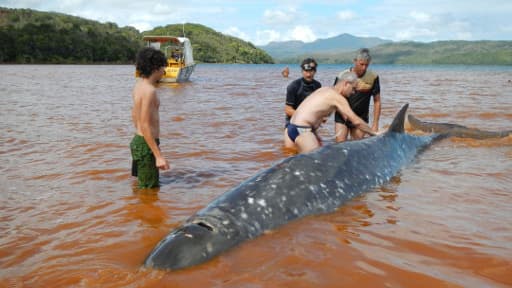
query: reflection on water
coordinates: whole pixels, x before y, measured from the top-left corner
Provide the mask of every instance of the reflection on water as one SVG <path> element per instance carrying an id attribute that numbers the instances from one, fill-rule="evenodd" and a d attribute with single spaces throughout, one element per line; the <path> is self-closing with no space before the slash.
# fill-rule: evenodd
<path id="1" fill-rule="evenodd" d="M 198 65 L 190 83 L 161 85 L 158 89 L 161 99 L 162 151 L 171 162 L 172 169 L 161 174 L 162 185 L 159 189 L 139 190 L 130 174 L 130 156 L 128 147 L 133 131 L 130 123 L 131 91 L 134 82 L 131 66 L 1 65 L 2 137 L 0 141 L 0 232 L 0 287 L 355 287 L 406 287 L 412 285 L 422 287 L 508 287 L 512 285 L 512 231 L 510 227 L 512 170 L 512 136 L 500 139 L 446 139 L 427 150 L 389 182 L 348 203 L 333 213 L 301 219 L 240 246 L 202 265 L 185 270 L 172 272 L 149 270 L 140 267 L 147 254 L 168 232 L 219 195 L 261 170 L 290 155 L 282 146 L 283 108 L 286 84 L 300 76 L 299 66 L 291 69 L 289 79 L 281 76 L 282 65 Z M 485 130 L 510 130 L 512 117 L 512 71 L 510 67 L 398 66 L 372 66 L 381 76 L 383 104 L 382 127 L 389 124 L 393 116 L 404 103 L 410 103 L 410 113 L 425 121 L 456 123 Z M 343 66 L 321 65 L 316 76 L 326 87 Z M 332 119 L 319 131 L 327 144 L 332 143 L 333 125 Z"/>

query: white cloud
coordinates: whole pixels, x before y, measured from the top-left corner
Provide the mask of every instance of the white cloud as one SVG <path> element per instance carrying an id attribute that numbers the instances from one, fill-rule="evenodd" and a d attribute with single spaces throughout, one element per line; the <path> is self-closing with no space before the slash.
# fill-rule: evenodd
<path id="1" fill-rule="evenodd" d="M 349 21 L 354 19 L 357 18 L 357 14 L 354 12 L 350 10 L 344 10 L 337 13 L 337 18 L 342 21 Z"/>
<path id="2" fill-rule="evenodd" d="M 152 29 L 153 27 L 152 25 L 146 22 L 140 22 L 136 23 L 132 23 L 127 25 L 135 28 L 140 32 L 142 32 L 147 31 Z"/>
<path id="3" fill-rule="evenodd" d="M 433 30 L 425 28 L 409 27 L 407 27 L 402 30 L 398 30 L 394 35 L 394 39 L 398 40 L 398 41 L 415 39 L 420 38 L 434 38 L 438 34 Z"/>
<path id="4" fill-rule="evenodd" d="M 155 5 L 151 7 L 151 14 L 156 15 L 166 15 L 171 14 L 175 12 L 175 7 L 174 10 L 171 6 L 160 3 L 156 3 Z"/>
<path id="5" fill-rule="evenodd" d="M 471 32 L 482 25 L 477 25 L 476 27 L 470 22 L 450 13 L 437 13 L 435 15 L 428 13 L 414 11 L 409 13 L 406 17 L 395 17 L 394 21 L 387 23 L 392 31 L 395 31 L 392 38 L 395 40 L 429 41 L 448 40 L 473 40 L 474 34 Z"/>
<path id="6" fill-rule="evenodd" d="M 423 23 L 430 22 L 432 19 L 431 15 L 428 14 L 423 12 L 412 11 L 409 15 L 411 16 L 413 20 Z"/>
<path id="7" fill-rule="evenodd" d="M 283 34 L 278 31 L 274 30 L 268 30 L 256 31 L 256 39 L 253 43 L 257 45 L 265 45 L 273 41 L 279 42 L 280 41 L 284 41 L 297 40 L 305 42 L 314 42 L 317 38 L 314 33 L 309 26 L 300 25 L 295 27 L 292 29 L 287 31 Z"/>
<path id="8" fill-rule="evenodd" d="M 304 42 L 312 42 L 317 39 L 317 38 L 314 33 L 309 26 L 307 26 L 299 25 L 289 32 L 289 36 L 290 40 L 300 40 Z"/>
<path id="9" fill-rule="evenodd" d="M 231 26 L 233 27 L 230 27 L 223 32 L 224 34 L 229 35 L 246 40 L 250 38 L 249 37 L 246 33 L 242 32 L 239 28 L 235 27 Z"/>
<path id="10" fill-rule="evenodd" d="M 273 10 L 265 10 L 263 14 L 263 22 L 268 25 L 287 25 L 292 23 L 298 18 L 297 16 L 297 12 L 295 9 L 291 8 L 287 10 L 289 11 Z"/>

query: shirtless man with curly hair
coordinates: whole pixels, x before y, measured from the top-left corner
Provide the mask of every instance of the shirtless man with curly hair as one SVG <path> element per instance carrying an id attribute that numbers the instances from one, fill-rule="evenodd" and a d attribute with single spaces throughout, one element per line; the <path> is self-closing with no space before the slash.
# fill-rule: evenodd
<path id="1" fill-rule="evenodd" d="M 132 96 L 133 100 L 132 119 L 136 132 L 130 144 L 131 152 L 133 161 L 132 168 L 132 175 L 137 176 L 139 188 L 153 188 L 159 186 L 159 169 L 166 170 L 170 168 L 168 161 L 163 156 L 159 148 L 160 123 L 159 114 L 160 101 L 156 93 L 156 87 L 157 83 L 165 73 L 164 67 L 166 66 L 167 60 L 163 52 L 150 47 L 145 47 L 137 54 L 136 67 L 141 77 L 136 83 L 133 89 Z"/>

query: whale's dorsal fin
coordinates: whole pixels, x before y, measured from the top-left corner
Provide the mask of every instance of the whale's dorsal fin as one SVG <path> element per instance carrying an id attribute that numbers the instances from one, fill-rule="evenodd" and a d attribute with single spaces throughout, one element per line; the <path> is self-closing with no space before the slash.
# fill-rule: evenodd
<path id="1" fill-rule="evenodd" d="M 404 133 L 404 125 L 405 117 L 409 104 L 405 104 L 401 109 L 396 115 L 393 121 L 388 129 L 389 132 Z"/>

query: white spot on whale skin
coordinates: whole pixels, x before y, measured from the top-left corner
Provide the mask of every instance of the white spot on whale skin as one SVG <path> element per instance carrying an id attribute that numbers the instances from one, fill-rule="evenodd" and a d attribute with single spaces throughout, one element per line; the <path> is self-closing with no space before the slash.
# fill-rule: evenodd
<path id="1" fill-rule="evenodd" d="M 251 204 L 255 203 L 254 202 L 254 198 L 250 197 L 248 199 L 248 203 Z"/>
<path id="2" fill-rule="evenodd" d="M 261 200 L 257 200 L 257 203 L 262 206 L 265 207 L 266 205 L 266 201 L 263 199 L 259 199 Z"/>
<path id="3" fill-rule="evenodd" d="M 241 213 L 241 216 L 243 219 L 247 219 L 248 217 L 249 216 L 245 213 Z"/>

